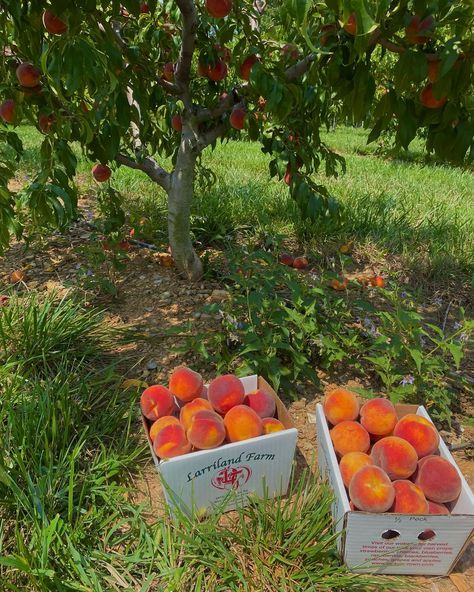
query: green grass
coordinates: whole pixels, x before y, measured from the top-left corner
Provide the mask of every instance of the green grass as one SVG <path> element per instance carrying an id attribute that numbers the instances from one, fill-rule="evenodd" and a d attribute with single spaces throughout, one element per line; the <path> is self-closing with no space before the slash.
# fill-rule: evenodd
<path id="1" fill-rule="evenodd" d="M 474 250 L 474 178 L 469 171 L 433 163 L 423 155 L 421 143 L 413 142 L 413 151 L 397 158 L 374 154 L 376 146 L 366 146 L 367 132 L 360 128 L 339 127 L 335 132 L 323 134 L 324 140 L 347 159 L 347 173 L 334 180 L 319 176 L 318 181 L 326 183 L 343 208 L 341 223 L 329 220 L 315 225 L 302 220 L 283 183 L 268 178 L 268 159 L 256 144 L 244 142 L 230 142 L 204 155 L 203 164 L 214 171 L 218 182 L 210 188 L 198 189 L 193 209 L 193 229 L 196 241 L 205 244 L 233 241 L 236 234 L 251 238 L 265 236 L 285 235 L 302 243 L 302 247 L 317 252 L 335 251 L 342 242 L 352 239 L 361 252 L 367 249 L 390 261 L 396 260 L 397 266 L 412 274 L 412 278 L 459 281 L 459 273 L 466 279 L 473 272 Z M 114 184 L 125 197 L 125 207 L 134 217 L 147 216 L 153 229 L 150 239 L 166 242 L 165 194 L 143 175 L 122 167 L 114 176 Z M 39 134 L 31 128 L 23 128 L 22 132 L 27 150 L 25 173 L 36 162 Z M 84 191 L 93 189 L 94 185 L 90 178 L 90 164 L 80 158 L 79 171 Z"/>

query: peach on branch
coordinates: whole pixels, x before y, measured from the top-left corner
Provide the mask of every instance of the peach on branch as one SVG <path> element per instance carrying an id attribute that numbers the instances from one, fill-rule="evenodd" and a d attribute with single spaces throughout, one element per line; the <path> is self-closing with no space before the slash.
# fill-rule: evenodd
<path id="1" fill-rule="evenodd" d="M 221 81 L 227 76 L 228 70 L 227 64 L 223 60 L 219 60 L 214 64 L 209 66 L 207 70 L 207 77 L 211 80 L 216 82 Z"/>
<path id="2" fill-rule="evenodd" d="M 323 406 L 324 413 L 327 419 L 331 424 L 335 425 L 343 421 L 353 421 L 359 416 L 359 403 L 353 392 L 343 388 L 339 387 L 332 390 L 324 397 Z"/>
<path id="3" fill-rule="evenodd" d="M 406 514 L 428 514 L 429 510 L 428 503 L 422 490 L 410 480 L 397 480 L 392 483 L 395 490 L 395 498 L 394 503 L 390 510 L 392 512 Z"/>
<path id="4" fill-rule="evenodd" d="M 330 435 L 335 452 L 341 457 L 350 452 L 368 452 L 370 445 L 370 437 L 367 431 L 357 421 L 342 421 L 333 427 L 330 431 Z"/>
<path id="5" fill-rule="evenodd" d="M 265 434 L 275 433 L 276 432 L 285 430 L 283 423 L 277 419 L 273 417 L 267 417 L 262 419 L 262 433 Z"/>
<path id="6" fill-rule="evenodd" d="M 352 13 L 349 17 L 347 21 L 344 25 L 344 30 L 351 35 L 354 36 L 357 34 L 357 23 L 356 14 Z"/>
<path id="7" fill-rule="evenodd" d="M 19 82 L 22 86 L 28 89 L 32 89 L 39 86 L 41 75 L 40 71 L 31 63 L 26 62 L 19 65 L 16 70 L 16 75 Z"/>
<path id="8" fill-rule="evenodd" d="M 143 391 L 140 400 L 140 404 L 143 415 L 148 419 L 155 421 L 164 416 L 172 415 L 176 407 L 174 399 L 170 391 L 165 387 L 161 385 L 152 385 Z"/>
<path id="9" fill-rule="evenodd" d="M 335 37 L 337 33 L 337 25 L 333 23 L 331 24 L 326 24 L 321 27 L 320 32 L 321 32 L 320 43 L 323 46 L 327 46 L 331 39 Z"/>
<path id="10" fill-rule="evenodd" d="M 214 411 L 203 409 L 193 414 L 190 425 L 186 432 L 189 442 L 196 448 L 202 450 L 210 449 L 218 447 L 224 440 L 226 436 L 226 432 L 222 418 Z"/>
<path id="11" fill-rule="evenodd" d="M 169 388 L 171 393 L 178 399 L 183 402 L 188 402 L 200 396 L 203 388 L 203 380 L 200 374 L 185 366 L 179 366 L 171 374 L 169 382 Z"/>
<path id="12" fill-rule="evenodd" d="M 437 109 L 442 107 L 447 101 L 447 97 L 443 96 L 438 98 L 434 96 L 432 84 L 430 83 L 420 92 L 420 101 L 425 108 L 433 109 Z"/>
<path id="13" fill-rule="evenodd" d="M 434 17 L 430 15 L 423 19 L 418 15 L 414 15 L 410 20 L 408 24 L 405 28 L 406 39 L 408 43 L 422 45 L 429 39 L 430 33 L 434 32 L 435 24 Z"/>
<path id="14" fill-rule="evenodd" d="M 48 114 L 43 113 L 39 115 L 38 122 L 38 126 L 41 132 L 45 134 L 48 134 L 50 130 L 56 119 L 54 115 L 52 114 L 46 115 Z"/>
<path id="15" fill-rule="evenodd" d="M 460 493 L 462 485 L 458 470 L 448 461 L 440 456 L 432 455 L 423 458 L 419 461 L 415 484 L 419 486 L 423 491 L 428 500 L 438 503 L 444 503 L 456 500 Z"/>
<path id="16" fill-rule="evenodd" d="M 16 105 L 14 99 L 8 99 L 4 101 L 4 102 L 0 104 L 0 116 L 5 123 L 13 123 L 15 120 Z"/>
<path id="17" fill-rule="evenodd" d="M 143 14 L 148 14 L 150 13 L 150 9 L 148 3 L 146 2 L 141 2 L 140 5 L 140 13 Z"/>
<path id="18" fill-rule="evenodd" d="M 183 427 L 179 424 L 171 424 L 166 426 L 158 432 L 154 440 L 153 445 L 154 450 L 158 457 L 164 460 L 185 454 L 191 451 L 191 445 L 188 441 Z"/>
<path id="19" fill-rule="evenodd" d="M 245 391 L 242 383 L 238 378 L 233 375 L 228 374 L 217 377 L 209 384 L 208 391 L 208 399 L 213 407 L 219 414 L 224 415 L 233 407 L 238 405 L 242 405 L 245 397 Z"/>
<path id="20" fill-rule="evenodd" d="M 214 411 L 212 406 L 208 400 L 199 397 L 185 404 L 180 410 L 180 421 L 186 431 L 190 428 L 192 419 L 196 413 L 203 410 Z"/>
<path id="21" fill-rule="evenodd" d="M 374 464 L 372 459 L 367 453 L 355 451 L 354 452 L 350 452 L 342 456 L 339 465 L 340 472 L 345 486 L 349 487 L 352 478 L 357 471 L 362 467 Z"/>
<path id="22" fill-rule="evenodd" d="M 428 62 L 428 80 L 432 83 L 436 82 L 439 76 L 439 72 L 441 63 L 441 60 L 432 60 Z"/>
<path id="23" fill-rule="evenodd" d="M 181 115 L 177 114 L 176 114 L 172 117 L 171 122 L 171 126 L 175 131 L 180 132 L 182 131 L 182 119 Z"/>
<path id="24" fill-rule="evenodd" d="M 364 427 L 371 435 L 380 436 L 387 436 L 391 434 L 397 422 L 397 417 L 395 408 L 389 400 L 382 398 L 375 398 L 365 403 L 360 409 L 361 423 Z"/>
<path id="25" fill-rule="evenodd" d="M 417 468 L 418 457 L 416 451 L 410 443 L 398 437 L 393 436 L 389 436 L 381 439 L 374 444 L 371 451 L 371 455 L 376 465 L 380 467 L 394 480 L 406 479 L 412 475 Z"/>
<path id="26" fill-rule="evenodd" d="M 150 440 L 154 441 L 159 431 L 165 427 L 169 425 L 180 425 L 180 422 L 177 417 L 169 415 L 161 417 L 155 421 L 151 426 L 149 432 Z"/>
<path id="27" fill-rule="evenodd" d="M 223 18 L 227 16 L 231 12 L 232 8 L 233 0 L 206 0 L 206 8 L 210 16 L 217 18 Z"/>
<path id="28" fill-rule="evenodd" d="M 379 466 L 369 465 L 359 469 L 353 476 L 349 486 L 349 494 L 352 501 L 357 509 L 368 512 L 379 513 L 387 512 L 393 504 L 395 497 L 395 489 L 388 476 Z"/>
<path id="29" fill-rule="evenodd" d="M 419 458 L 431 455 L 436 451 L 439 445 L 439 435 L 433 424 L 429 420 L 415 414 L 407 414 L 397 422 L 394 431 L 394 436 L 402 438 L 408 441 L 415 449 Z"/>
<path id="30" fill-rule="evenodd" d="M 274 417 L 276 410 L 276 405 L 274 397 L 262 389 L 258 389 L 246 395 L 244 399 L 244 404 L 247 405 L 256 412 L 259 417 L 263 418 Z"/>
<path id="31" fill-rule="evenodd" d="M 165 64 L 163 68 L 163 76 L 166 80 L 170 82 L 174 80 L 175 71 L 175 67 L 173 63 L 169 62 Z"/>
<path id="32" fill-rule="evenodd" d="M 240 106 L 236 105 L 232 110 L 230 117 L 230 123 L 233 128 L 237 130 L 242 130 L 245 126 L 246 111 Z"/>
<path id="33" fill-rule="evenodd" d="M 58 17 L 50 10 L 46 9 L 43 14 L 42 20 L 44 27 L 49 34 L 61 35 L 67 32 L 68 28 L 67 24 L 63 20 Z"/>
<path id="34" fill-rule="evenodd" d="M 262 420 L 255 411 L 246 405 L 238 405 L 229 409 L 224 418 L 224 424 L 226 429 L 227 437 L 230 442 L 236 442 L 260 436 L 263 431 Z"/>
<path id="35" fill-rule="evenodd" d="M 94 178 L 97 182 L 106 182 L 111 176 L 112 172 L 110 168 L 106 165 L 98 163 L 98 164 L 94 165 L 92 169 L 92 174 Z"/>
<path id="36" fill-rule="evenodd" d="M 260 61 L 260 58 L 256 54 L 252 54 L 246 58 L 240 67 L 240 74 L 242 79 L 249 81 L 251 71 L 253 67 L 256 63 Z"/>

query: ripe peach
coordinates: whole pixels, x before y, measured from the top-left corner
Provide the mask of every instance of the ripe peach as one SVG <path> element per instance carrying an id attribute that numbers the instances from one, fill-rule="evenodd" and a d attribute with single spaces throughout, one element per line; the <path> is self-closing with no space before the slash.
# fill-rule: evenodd
<path id="1" fill-rule="evenodd" d="M 372 447 L 371 454 L 375 464 L 383 469 L 392 480 L 406 479 L 414 473 L 417 467 L 418 458 L 415 450 L 409 442 L 398 437 L 392 436 L 388 436 L 376 442 Z"/>
<path id="2" fill-rule="evenodd" d="M 20 270 L 14 270 L 10 275 L 10 282 L 13 284 L 17 284 L 25 281 L 26 277 L 26 275 L 24 271 Z"/>
<path id="3" fill-rule="evenodd" d="M 185 404 L 180 410 L 180 421 L 186 431 L 190 428 L 192 419 L 196 413 L 203 410 L 214 411 L 211 404 L 205 399 L 199 397 Z"/>
<path id="4" fill-rule="evenodd" d="M 428 80 L 432 83 L 433 83 L 437 81 L 439 75 L 439 71 L 441 63 L 441 60 L 433 60 L 428 62 L 428 76 L 427 74 Z"/>
<path id="5" fill-rule="evenodd" d="M 439 435 L 433 424 L 428 420 L 415 414 L 407 414 L 398 421 L 394 429 L 393 435 L 405 439 L 413 446 L 417 453 L 419 459 L 426 456 L 432 455 L 437 449 L 439 445 Z"/>
<path id="6" fill-rule="evenodd" d="M 228 68 L 226 63 L 222 60 L 218 60 L 214 65 L 210 66 L 207 71 L 207 77 L 211 80 L 216 82 L 221 81 L 227 76 L 228 72 Z"/>
<path id="7" fill-rule="evenodd" d="M 334 24 L 327 24 L 322 26 L 320 30 L 321 34 L 320 41 L 321 46 L 327 46 L 332 37 L 334 37 L 337 33 L 337 28 L 336 24 L 332 23 Z"/>
<path id="8" fill-rule="evenodd" d="M 39 117 L 38 122 L 38 126 L 41 132 L 45 134 L 48 134 L 50 130 L 56 119 L 54 115 L 53 114 L 47 115 L 43 113 Z"/>
<path id="9" fill-rule="evenodd" d="M 450 513 L 447 507 L 443 504 L 433 502 L 429 500 L 428 499 L 428 504 L 429 514 L 442 515 L 449 515 Z"/>
<path id="10" fill-rule="evenodd" d="M 63 20 L 58 17 L 50 10 L 46 9 L 43 14 L 42 20 L 44 27 L 49 34 L 61 35 L 67 32 L 68 28 L 67 24 Z"/>
<path id="11" fill-rule="evenodd" d="M 379 467 L 373 465 L 369 465 L 359 469 L 352 478 L 349 488 L 349 495 L 356 508 L 363 511 L 377 513 L 382 513 L 388 511 L 394 502 L 395 496 L 395 490 L 387 474 Z"/>
<path id="12" fill-rule="evenodd" d="M 154 450 L 158 457 L 162 459 L 167 459 L 187 453 L 191 451 L 191 445 L 188 441 L 183 427 L 179 424 L 169 424 L 158 432 L 153 443 Z"/>
<path id="13" fill-rule="evenodd" d="M 203 380 L 200 374 L 185 366 L 179 366 L 171 374 L 169 382 L 169 388 L 171 393 L 182 402 L 188 402 L 200 396 L 203 388 Z"/>
<path id="14" fill-rule="evenodd" d="M 376 287 L 381 288 L 385 287 L 385 280 L 382 276 L 378 275 L 371 277 L 369 281 L 372 287 Z"/>
<path id="15" fill-rule="evenodd" d="M 166 387 L 159 385 L 153 385 L 144 390 L 141 396 L 140 404 L 143 415 L 147 418 L 154 421 L 164 416 L 172 415 L 175 409 L 175 402 L 171 393 Z"/>
<path id="16" fill-rule="evenodd" d="M 347 21 L 344 25 L 344 30 L 351 35 L 354 36 L 357 34 L 357 23 L 356 14 L 352 13 L 349 17 Z"/>
<path id="17" fill-rule="evenodd" d="M 279 261 L 283 264 L 288 266 L 291 267 L 293 266 L 294 259 L 292 255 L 288 253 L 281 253 L 279 257 Z"/>
<path id="18" fill-rule="evenodd" d="M 140 13 L 143 14 L 148 14 L 150 13 L 150 9 L 148 3 L 146 2 L 141 2 L 140 5 Z"/>
<path id="19" fill-rule="evenodd" d="M 170 82 L 174 80 L 175 71 L 175 67 L 173 63 L 169 62 L 164 65 L 163 70 L 163 76 L 166 80 Z"/>
<path id="20" fill-rule="evenodd" d="M 249 81 L 250 77 L 251 70 L 253 67 L 260 59 L 256 54 L 252 54 L 246 58 L 240 67 L 240 75 L 244 80 Z"/>
<path id="21" fill-rule="evenodd" d="M 226 436 L 226 432 L 222 418 L 218 414 L 213 411 L 207 410 L 199 410 L 192 416 L 190 426 L 187 431 L 187 437 L 189 441 L 195 448 L 202 449 L 210 449 L 218 447 L 224 440 Z"/>
<path id="22" fill-rule="evenodd" d="M 245 121 L 246 113 L 244 109 L 240 106 L 236 105 L 232 110 L 229 120 L 231 125 L 234 129 L 241 130 L 245 127 Z"/>
<path id="23" fill-rule="evenodd" d="M 181 115 L 176 114 L 172 117 L 171 122 L 171 126 L 175 131 L 180 132 L 182 131 L 182 119 Z"/>
<path id="24" fill-rule="evenodd" d="M 433 455 L 421 459 L 418 464 L 418 471 L 415 482 L 423 491 L 427 499 L 437 503 L 443 503 L 456 500 L 460 493 L 462 485 L 459 474 L 455 467 L 447 460 L 438 456 Z"/>
<path id="25" fill-rule="evenodd" d="M 243 403 L 251 408 L 262 418 L 274 417 L 276 410 L 276 405 L 274 397 L 262 389 L 258 389 L 246 395 Z"/>
<path id="26" fill-rule="evenodd" d="M 331 288 L 337 291 L 343 291 L 347 289 L 348 282 L 347 278 L 343 278 L 341 282 L 337 279 L 333 279 L 330 284 Z"/>
<path id="27" fill-rule="evenodd" d="M 241 381 L 235 376 L 229 374 L 217 377 L 209 384 L 208 391 L 208 399 L 214 408 L 219 414 L 224 415 L 232 408 L 235 406 L 242 405 L 245 395 L 244 388 Z"/>
<path id="28" fill-rule="evenodd" d="M 277 419 L 273 417 L 267 417 L 262 419 L 262 433 L 266 435 L 272 433 L 285 430 L 283 423 Z"/>
<path id="29" fill-rule="evenodd" d="M 0 116 L 5 123 L 13 123 L 15 119 L 15 115 L 16 107 L 15 101 L 12 99 L 8 99 L 0 104 Z"/>
<path id="30" fill-rule="evenodd" d="M 309 264 L 308 260 L 305 256 L 295 257 L 293 264 L 293 267 L 297 269 L 305 269 Z"/>
<path id="31" fill-rule="evenodd" d="M 291 185 L 292 181 L 292 169 L 290 161 L 289 163 L 288 161 L 284 177 L 284 182 L 289 186 Z"/>
<path id="32" fill-rule="evenodd" d="M 360 409 L 360 422 L 371 435 L 380 436 L 386 436 L 391 434 L 397 422 L 397 417 L 395 409 L 393 405 L 389 400 L 382 398 L 376 398 L 366 402 Z"/>
<path id="33" fill-rule="evenodd" d="M 19 82 L 23 87 L 28 88 L 35 88 L 39 85 L 41 77 L 41 73 L 35 66 L 30 63 L 25 62 L 19 65 L 16 70 L 16 75 Z"/>
<path id="34" fill-rule="evenodd" d="M 230 49 L 226 47 L 219 44 L 215 44 L 214 47 L 219 58 L 223 60 L 224 62 L 229 63 L 230 63 L 232 57 L 232 53 Z"/>
<path id="35" fill-rule="evenodd" d="M 150 440 L 154 441 L 159 431 L 168 425 L 180 425 L 180 421 L 174 416 L 169 415 L 161 417 L 154 422 L 151 426 L 149 432 Z"/>
<path id="36" fill-rule="evenodd" d="M 94 178 L 97 182 L 106 182 L 111 176 L 112 172 L 110 168 L 106 165 L 100 163 L 93 166 L 92 170 L 92 174 Z"/>
<path id="37" fill-rule="evenodd" d="M 428 514 L 429 512 L 428 503 L 422 490 L 412 482 L 408 480 L 395 480 L 393 484 L 395 491 L 395 500 L 390 510 L 392 512 L 406 514 Z"/>
<path id="38" fill-rule="evenodd" d="M 338 387 L 332 390 L 325 396 L 323 403 L 324 414 L 329 422 L 334 425 L 347 420 L 353 421 L 359 416 L 359 403 L 354 393 L 346 389 Z"/>
<path id="39" fill-rule="evenodd" d="M 230 12 L 232 8 L 232 0 L 206 0 L 206 8 L 210 16 L 217 18 L 223 18 L 227 16 Z"/>
<path id="40" fill-rule="evenodd" d="M 433 31 L 435 27 L 435 22 L 433 16 L 430 15 L 423 19 L 418 15 L 414 15 L 408 24 L 405 28 L 406 38 L 408 43 L 422 45 L 429 39 L 429 33 Z"/>
<path id="41" fill-rule="evenodd" d="M 262 420 L 253 409 L 245 405 L 238 405 L 231 408 L 226 414 L 224 418 L 224 424 L 226 429 L 227 437 L 230 442 L 235 442 L 249 439 L 262 435 L 263 428 L 262 424 Z"/>
<path id="42" fill-rule="evenodd" d="M 365 466 L 374 464 L 372 459 L 367 453 L 355 451 L 346 454 L 340 459 L 339 467 L 345 487 L 349 487 L 352 478 L 359 469 Z"/>
<path id="43" fill-rule="evenodd" d="M 358 422 L 352 421 L 343 421 L 334 426 L 330 431 L 331 438 L 335 450 L 338 455 L 343 456 L 350 452 L 368 452 L 370 445 L 370 437 L 367 431 Z"/>
<path id="44" fill-rule="evenodd" d="M 420 95 L 420 101 L 425 108 L 433 109 L 437 109 L 442 107 L 447 101 L 447 97 L 445 96 L 438 98 L 434 96 L 431 83 L 429 83 L 422 91 Z"/>

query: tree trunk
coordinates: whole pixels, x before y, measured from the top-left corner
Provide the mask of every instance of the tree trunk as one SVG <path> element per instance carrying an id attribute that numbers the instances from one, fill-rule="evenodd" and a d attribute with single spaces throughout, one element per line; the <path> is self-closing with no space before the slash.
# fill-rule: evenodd
<path id="1" fill-rule="evenodd" d="M 197 155 L 190 140 L 189 133 L 184 131 L 178 153 L 175 168 L 172 174 L 170 186 L 168 193 L 168 225 L 169 241 L 173 257 L 178 271 L 191 281 L 198 281 L 202 276 L 203 271 L 202 264 L 193 247 L 190 234 L 190 211 L 194 193 L 194 174 Z"/>

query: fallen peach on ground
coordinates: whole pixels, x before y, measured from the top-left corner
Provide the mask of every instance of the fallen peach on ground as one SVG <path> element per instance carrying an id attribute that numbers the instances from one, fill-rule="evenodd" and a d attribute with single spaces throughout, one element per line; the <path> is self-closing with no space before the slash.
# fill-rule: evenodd
<path id="1" fill-rule="evenodd" d="M 250 439 L 262 435 L 262 419 L 249 407 L 245 405 L 238 405 L 229 409 L 224 418 L 224 423 L 227 433 L 227 437 L 230 442 L 235 442 Z"/>
<path id="2" fill-rule="evenodd" d="M 443 503 L 456 500 L 460 493 L 462 486 L 461 479 L 457 470 L 450 462 L 445 459 L 438 456 L 434 455 L 422 458 L 418 464 L 418 470 L 415 482 L 423 491 L 427 499 L 437 503 Z"/>
<path id="3" fill-rule="evenodd" d="M 282 422 L 275 418 L 272 417 L 262 418 L 262 431 L 264 435 L 277 432 L 285 430 L 285 427 Z"/>
<path id="4" fill-rule="evenodd" d="M 208 391 L 208 399 L 214 408 L 219 414 L 224 415 L 233 407 L 237 405 L 241 405 L 244 401 L 245 393 L 243 385 L 239 379 L 233 375 L 228 374 L 217 377 L 209 384 Z"/>
<path id="5" fill-rule="evenodd" d="M 383 469 L 389 476 L 393 480 L 407 479 L 414 473 L 417 467 L 418 458 L 415 450 L 409 442 L 398 437 L 392 436 L 388 436 L 376 442 L 372 447 L 371 454 L 375 464 Z"/>
<path id="6" fill-rule="evenodd" d="M 413 414 L 408 414 L 399 420 L 394 429 L 394 435 L 407 440 L 415 449 L 419 458 L 431 455 L 435 452 L 439 445 L 439 435 L 433 424 L 428 420 L 423 417 Z"/>
<path id="7" fill-rule="evenodd" d="M 393 503 L 395 498 L 395 490 L 387 474 L 379 467 L 373 465 L 369 465 L 361 468 L 356 472 L 351 481 L 349 488 L 350 497 L 357 509 L 364 511 L 378 513 L 387 512 Z"/>
<path id="8" fill-rule="evenodd" d="M 143 415 L 149 419 L 154 421 L 164 416 L 172 415 L 175 409 L 175 402 L 171 393 L 166 387 L 159 385 L 153 385 L 144 390 L 141 396 L 140 403 Z"/>
<path id="9" fill-rule="evenodd" d="M 345 486 L 349 487 L 352 478 L 357 471 L 362 467 L 374 464 L 372 459 L 367 453 L 355 451 L 345 454 L 340 461 L 339 466 L 342 478 Z"/>
<path id="10" fill-rule="evenodd" d="M 276 404 L 273 396 L 262 389 L 259 389 L 246 395 L 244 399 L 244 404 L 248 406 L 252 409 L 262 418 L 269 418 L 274 416 L 276 411 Z"/>
<path id="11" fill-rule="evenodd" d="M 343 388 L 335 388 L 327 394 L 324 400 L 323 405 L 324 412 L 327 419 L 331 424 L 335 425 L 343 421 L 352 421 L 356 419 L 359 413 L 359 403 L 353 392 Z"/>
<path id="12" fill-rule="evenodd" d="M 376 398 L 366 402 L 360 409 L 360 420 L 361 424 L 371 435 L 378 436 L 386 436 L 391 434 L 397 422 L 397 417 L 395 408 L 389 400 L 382 398 Z"/>
<path id="13" fill-rule="evenodd" d="M 350 452 L 367 452 L 370 446 L 370 437 L 367 431 L 358 423 L 354 421 L 343 421 L 330 430 L 330 435 L 336 453 L 342 456 Z"/>
<path id="14" fill-rule="evenodd" d="M 182 402 L 188 402 L 200 396 L 203 388 L 203 380 L 200 374 L 185 366 L 180 366 L 173 371 L 170 377 L 169 388 L 172 394 Z"/>
<path id="15" fill-rule="evenodd" d="M 216 412 L 208 410 L 200 410 L 193 415 L 190 426 L 186 433 L 189 441 L 192 445 L 201 450 L 215 448 L 220 445 L 224 441 L 226 434 L 223 420 Z"/>

